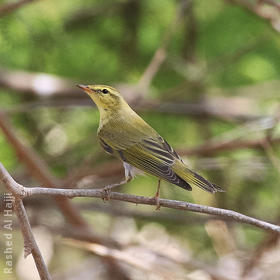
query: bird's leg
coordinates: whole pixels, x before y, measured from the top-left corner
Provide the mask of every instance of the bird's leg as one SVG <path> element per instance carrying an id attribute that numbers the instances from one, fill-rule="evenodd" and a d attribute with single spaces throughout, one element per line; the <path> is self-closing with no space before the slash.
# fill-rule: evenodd
<path id="1" fill-rule="evenodd" d="M 160 184 L 161 180 L 159 178 L 158 183 L 157 190 L 154 198 L 156 203 L 156 210 L 160 210 L 159 193 L 160 195 Z"/>
<path id="2" fill-rule="evenodd" d="M 123 185 L 131 181 L 132 179 L 132 177 L 129 177 L 124 180 L 118 183 L 113 184 L 106 186 L 102 189 L 102 191 L 104 194 L 103 201 L 107 200 L 108 201 L 110 200 L 110 196 L 112 188 Z"/>
<path id="3" fill-rule="evenodd" d="M 129 167 L 128 164 L 124 162 L 125 175 L 125 179 L 118 183 L 112 184 L 107 186 L 102 189 L 102 191 L 104 194 L 103 201 L 107 200 L 108 202 L 110 199 L 111 190 L 115 187 L 123 185 L 129 182 L 133 179 L 133 175 L 132 171 L 129 164 Z"/>

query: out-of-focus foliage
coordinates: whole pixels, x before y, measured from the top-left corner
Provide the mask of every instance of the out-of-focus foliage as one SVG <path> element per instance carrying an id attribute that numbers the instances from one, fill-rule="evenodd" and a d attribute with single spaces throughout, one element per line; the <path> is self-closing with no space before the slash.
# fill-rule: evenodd
<path id="1" fill-rule="evenodd" d="M 173 1 L 167 0 L 135 1 L 50 0 L 46 1 L 35 1 L 0 19 L 0 68 L 47 73 L 70 79 L 75 83 L 121 84 L 136 85 L 173 23 L 176 27 L 167 46 L 167 57 L 152 82 L 146 97 L 164 102 L 179 102 L 199 103 L 206 99 L 219 98 L 240 98 L 248 101 L 248 107 L 242 103 L 232 103 L 232 108 L 249 114 L 253 113 L 259 117 L 272 116 L 276 112 L 279 99 L 278 91 L 280 71 L 280 34 L 273 30 L 269 23 L 241 7 L 222 0 Z M 96 139 L 99 116 L 94 106 L 47 106 L 31 107 L 23 112 L 12 110 L 39 100 L 33 97 L 0 87 L 0 107 L 7 111 L 19 138 L 33 147 L 48 164 L 55 175 L 64 179 L 82 165 L 85 169 L 97 167 L 112 159 L 101 151 Z M 279 189 L 279 175 L 265 152 L 261 149 L 241 149 L 225 151 L 209 157 L 193 156 L 188 158 L 189 163 L 211 180 L 225 188 L 227 192 L 213 196 L 196 189 L 190 193 L 166 183 L 162 184 L 162 197 L 208 204 L 231 209 L 269 221 L 275 221 L 279 215 L 280 196 Z M 234 121 L 221 118 L 201 117 L 144 110 L 141 114 L 174 148 L 183 149 L 198 146 L 212 138 L 216 141 L 227 139 L 253 140 L 265 137 L 267 130 L 257 123 L 254 130 L 244 121 Z M 208 263 L 215 263 L 227 253 L 217 250 L 217 241 L 209 233 L 211 226 L 208 222 L 175 223 L 155 220 L 154 224 L 139 218 L 118 218 L 92 211 L 83 211 L 84 216 L 99 233 L 121 239 L 121 228 L 124 223 L 139 239 L 145 231 L 149 234 L 164 232 L 164 236 L 184 245 L 193 256 Z M 227 237 L 232 238 L 235 250 L 250 254 L 265 235 L 262 231 L 241 225 L 229 224 Z M 34 185 L 38 184 L 20 163 L 11 145 L 0 131 L 0 160 L 13 175 L 24 185 Z M 88 256 L 55 241 L 57 258 L 51 260 L 51 271 L 67 269 L 70 255 L 79 262 Z M 150 196 L 155 194 L 157 180 L 146 176 L 137 178 L 120 190 L 124 192 Z M 59 221 L 62 216 L 57 212 L 47 208 L 38 214 L 46 224 Z M 191 3 L 181 19 L 175 24 L 182 1 Z M 120 203 L 128 211 L 133 210 L 154 211 L 151 207 L 130 206 Z M 178 212 L 162 209 L 161 212 L 176 216 Z M 279 147 L 273 146 L 274 157 L 279 157 Z M 78 199 L 82 203 L 91 203 L 93 199 Z M 93 178 L 97 182 L 105 183 L 99 178 Z M 273 133 L 280 134 L 277 126 Z M 131 242 L 136 241 L 129 235 Z M 8 1 L 0 1 L 1 5 Z M 102 206 L 109 207 L 109 203 Z"/>

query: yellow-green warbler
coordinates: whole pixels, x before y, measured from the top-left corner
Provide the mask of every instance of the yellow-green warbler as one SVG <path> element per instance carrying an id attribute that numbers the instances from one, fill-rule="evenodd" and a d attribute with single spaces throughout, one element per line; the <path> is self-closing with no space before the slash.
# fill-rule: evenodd
<path id="1" fill-rule="evenodd" d="M 192 190 L 191 184 L 195 185 L 209 192 L 214 193 L 218 191 L 223 191 L 220 187 L 208 181 L 201 176 L 189 169 L 180 157 L 164 139 L 136 113 L 131 108 L 116 89 L 112 87 L 103 85 L 76 85 L 88 94 L 98 107 L 100 114 L 100 121 L 97 135 L 101 145 L 106 152 L 122 160 L 125 171 L 125 180 L 121 184 L 130 181 L 134 176 L 134 167 L 159 178 L 158 189 L 156 199 L 158 199 L 159 192 L 160 180 L 162 179 L 190 191 Z"/>

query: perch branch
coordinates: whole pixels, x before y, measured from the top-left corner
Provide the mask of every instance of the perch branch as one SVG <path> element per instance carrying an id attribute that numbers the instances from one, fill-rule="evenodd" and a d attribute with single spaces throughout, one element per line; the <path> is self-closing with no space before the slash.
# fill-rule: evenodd
<path id="1" fill-rule="evenodd" d="M 207 206 L 180 201 L 175 200 L 163 199 L 159 199 L 159 202 L 162 207 L 173 208 L 173 209 L 184 210 L 201 213 L 214 215 L 225 218 L 228 218 L 238 222 L 249 224 L 265 230 L 268 230 L 273 232 L 280 233 L 280 226 L 276 225 L 257 219 L 253 218 L 231 210 L 224 209 Z M 102 190 L 90 189 L 59 189 L 43 188 L 39 187 L 31 188 L 24 187 L 16 183 L 11 191 L 13 192 L 16 197 L 22 198 L 33 195 L 40 194 L 59 196 L 71 198 L 78 197 L 94 197 L 104 199 L 104 193 Z M 111 192 L 110 197 L 112 200 L 116 200 L 139 204 L 150 205 L 156 205 L 156 200 L 153 198 L 115 192 Z M 2 164 L 0 164 L 0 175 L 3 174 L 0 178 L 4 178 L 6 181 L 13 180 Z"/>

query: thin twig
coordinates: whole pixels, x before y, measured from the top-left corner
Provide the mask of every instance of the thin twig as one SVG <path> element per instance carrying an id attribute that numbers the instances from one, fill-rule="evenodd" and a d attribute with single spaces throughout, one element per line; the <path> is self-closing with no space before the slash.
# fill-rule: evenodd
<path id="1" fill-rule="evenodd" d="M 24 257 L 26 257 L 31 253 L 33 257 L 38 271 L 41 279 L 47 280 L 51 278 L 46 265 L 40 251 L 38 246 L 33 235 L 29 221 L 27 215 L 25 208 L 21 199 L 16 199 L 15 202 L 15 211 L 17 215 L 21 229 L 24 240 Z M 8 184 L 5 185 L 9 188 Z"/>
<path id="2" fill-rule="evenodd" d="M 170 208 L 214 215 L 231 219 L 235 221 L 252 225 L 262 229 L 267 230 L 274 232 L 280 233 L 280 226 L 276 225 L 257 219 L 253 218 L 231 210 L 224 209 L 208 206 L 190 203 L 182 201 L 173 200 L 165 199 L 159 199 L 159 204 L 163 207 Z M 54 189 L 37 187 L 33 188 L 27 188 L 20 185 L 16 183 L 11 191 L 17 196 L 21 198 L 38 194 L 54 195 L 58 195 L 64 197 L 72 198 L 77 197 L 94 197 L 104 199 L 104 191 L 100 190 L 90 189 Z M 153 198 L 128 194 L 114 192 L 110 192 L 110 199 L 134 203 L 138 204 L 151 205 L 156 205 L 157 201 Z M 1 163 L 0 164 L 0 176 L 2 172 L 2 176 L 0 178 L 4 178 L 6 180 L 14 181 Z"/>
<path id="3" fill-rule="evenodd" d="M 170 208 L 208 214 L 215 215 L 223 217 L 232 219 L 239 222 L 253 225 L 260 228 L 280 233 L 280 226 L 276 225 L 247 216 L 231 210 L 217 208 L 213 207 L 190 203 L 182 201 L 173 200 L 165 199 L 159 199 L 160 206 Z M 104 199 L 104 193 L 102 190 L 86 189 L 50 189 L 37 187 L 35 188 L 28 188 L 26 194 L 28 196 L 37 194 L 60 195 L 66 197 L 72 198 L 77 197 L 94 197 Z M 112 200 L 116 200 L 129 202 L 139 204 L 156 205 L 156 202 L 154 198 L 147 197 L 128 194 L 113 192 L 109 195 Z"/>
<path id="4" fill-rule="evenodd" d="M 49 272 L 38 247 L 32 232 L 31 227 L 23 203 L 21 199 L 25 194 L 25 187 L 24 187 L 13 180 L 13 179 L 0 162 L 0 183 L 2 182 L 7 188 L 13 194 L 15 198 L 15 211 L 17 215 L 21 229 L 24 241 L 24 256 L 27 257 L 31 253 L 33 257 L 38 271 L 41 279 L 46 280 L 51 279 Z"/>

